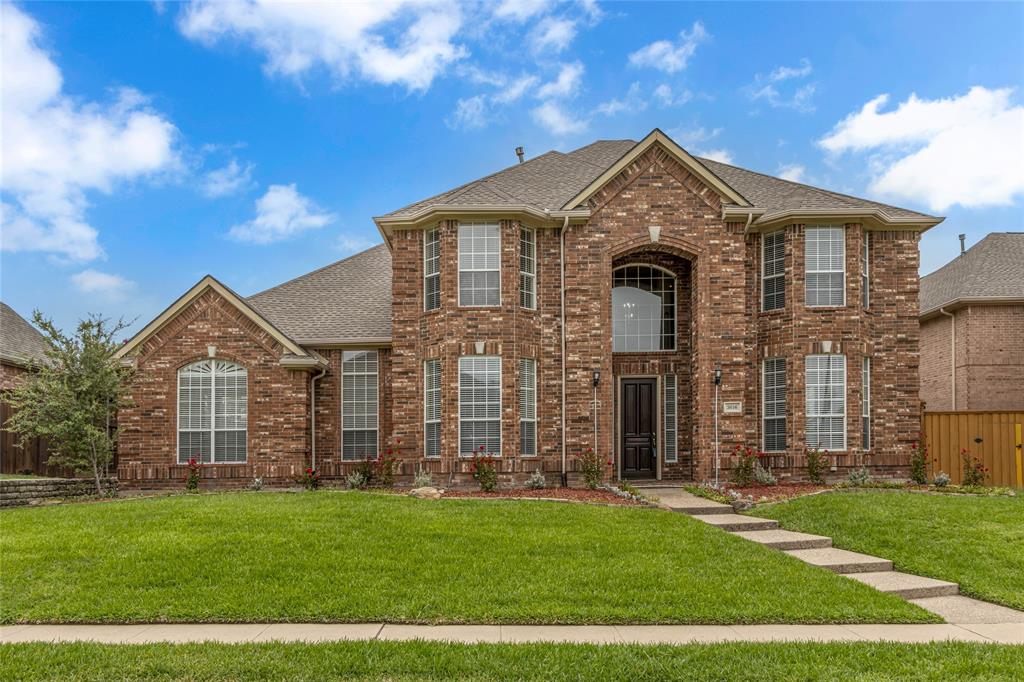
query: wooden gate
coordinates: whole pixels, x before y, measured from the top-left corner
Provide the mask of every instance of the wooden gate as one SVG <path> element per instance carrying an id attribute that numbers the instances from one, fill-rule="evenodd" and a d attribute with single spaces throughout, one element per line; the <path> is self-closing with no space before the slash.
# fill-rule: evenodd
<path id="1" fill-rule="evenodd" d="M 967 449 L 972 456 L 980 458 L 989 470 L 985 481 L 988 485 L 1024 488 L 1024 444 L 1022 440 L 1022 427 L 1024 423 L 1024 412 L 1018 411 L 983 412 L 979 411 L 962 411 L 958 412 L 924 412 L 923 430 L 930 453 L 932 475 L 941 471 L 949 474 L 953 483 L 960 483 L 962 476 L 961 450 Z"/>

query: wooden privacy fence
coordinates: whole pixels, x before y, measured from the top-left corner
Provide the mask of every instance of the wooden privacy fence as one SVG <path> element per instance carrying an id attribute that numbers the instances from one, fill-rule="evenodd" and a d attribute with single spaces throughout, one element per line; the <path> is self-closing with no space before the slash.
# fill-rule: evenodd
<path id="1" fill-rule="evenodd" d="M 952 483 L 960 484 L 962 476 L 961 450 L 966 449 L 975 457 L 979 458 L 989 470 L 985 484 L 997 486 L 1024 487 L 1024 444 L 1022 440 L 1022 427 L 1024 423 L 1024 411 L 961 411 L 957 412 L 924 412 L 923 431 L 929 449 L 932 475 L 941 471 L 949 474 Z"/>

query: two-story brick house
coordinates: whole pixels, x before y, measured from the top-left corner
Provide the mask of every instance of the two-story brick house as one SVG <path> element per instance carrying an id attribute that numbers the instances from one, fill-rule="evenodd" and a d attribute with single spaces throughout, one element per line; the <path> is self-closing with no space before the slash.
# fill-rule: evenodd
<path id="1" fill-rule="evenodd" d="M 125 345 L 120 355 L 137 365 L 133 407 L 121 414 L 120 470 L 123 486 L 179 485 L 189 456 L 209 462 L 205 476 L 238 485 L 257 475 L 284 481 L 311 465 L 328 477 L 343 475 L 364 458 L 392 449 L 406 477 L 421 468 L 433 471 L 435 481 L 466 480 L 469 455 L 481 447 L 497 455 L 506 480 L 525 477 L 537 469 L 575 481 L 576 457 L 590 446 L 607 458 L 614 478 L 713 479 L 717 452 L 724 470 L 735 443 L 772 453 L 775 466 L 800 476 L 807 445 L 829 449 L 838 470 L 865 464 L 880 472 L 900 473 L 919 430 L 918 369 L 918 239 L 939 218 L 802 185 L 690 155 L 657 129 L 641 141 L 599 141 L 569 153 L 551 152 L 375 219 L 385 244 L 245 299 L 207 276 Z"/>

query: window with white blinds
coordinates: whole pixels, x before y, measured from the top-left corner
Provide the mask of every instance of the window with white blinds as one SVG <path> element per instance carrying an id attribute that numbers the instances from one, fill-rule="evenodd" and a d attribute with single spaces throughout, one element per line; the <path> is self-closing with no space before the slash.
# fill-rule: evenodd
<path id="1" fill-rule="evenodd" d="M 479 451 L 482 445 L 485 452 L 500 455 L 501 439 L 501 371 L 500 358 L 495 356 L 472 356 L 460 358 L 459 365 L 460 451 L 461 455 L 471 455 Z"/>
<path id="2" fill-rule="evenodd" d="M 520 431 L 520 455 L 525 456 L 533 456 L 537 454 L 536 391 L 537 387 L 536 368 L 536 361 L 532 359 L 520 358 L 519 387 Z"/>
<path id="3" fill-rule="evenodd" d="M 677 437 L 678 429 L 677 396 L 677 377 L 673 374 L 665 374 L 664 379 L 664 407 L 663 411 L 664 429 L 664 442 L 663 447 L 664 459 L 665 463 L 676 463 L 678 459 Z"/>
<path id="4" fill-rule="evenodd" d="M 805 230 L 805 302 L 807 307 L 836 307 L 845 305 L 845 231 L 843 227 L 820 226 L 808 226 Z"/>
<path id="5" fill-rule="evenodd" d="M 870 407 L 871 395 L 871 358 L 864 357 L 862 363 L 862 447 L 865 452 L 871 451 L 871 411 Z"/>
<path id="6" fill-rule="evenodd" d="M 526 228 L 521 228 L 520 233 L 520 304 L 524 309 L 536 309 L 536 233 L 534 229 Z"/>
<path id="7" fill-rule="evenodd" d="M 439 359 L 431 359 L 424 362 L 424 412 L 425 436 L 424 453 L 427 458 L 440 458 L 441 398 L 441 364 Z"/>
<path id="8" fill-rule="evenodd" d="M 778 452 L 787 450 L 786 433 L 786 362 L 784 358 L 768 358 L 763 361 L 762 392 L 762 414 L 763 426 L 762 433 L 763 437 L 762 450 L 766 452 Z"/>
<path id="9" fill-rule="evenodd" d="M 869 307 L 870 299 L 870 250 L 871 234 L 865 231 L 863 234 L 863 242 L 861 264 L 862 300 L 864 310 Z"/>
<path id="10" fill-rule="evenodd" d="M 440 307 L 440 245 L 439 232 L 437 228 L 425 231 L 424 238 L 424 309 L 429 311 Z"/>
<path id="11" fill-rule="evenodd" d="M 241 463 L 246 461 L 247 425 L 247 374 L 245 369 L 236 363 L 210 359 L 190 364 L 178 371 L 178 463 L 186 463 L 191 459 L 204 463 Z"/>
<path id="12" fill-rule="evenodd" d="M 806 444 L 810 447 L 833 451 L 846 451 L 846 357 L 842 355 L 811 355 L 806 357 L 806 377 L 805 381 L 806 403 Z"/>
<path id="13" fill-rule="evenodd" d="M 784 308 L 785 303 L 784 260 L 785 231 L 778 231 L 773 233 L 767 234 L 762 237 L 762 310 L 766 311 Z"/>
<path id="14" fill-rule="evenodd" d="M 495 223 L 465 223 L 459 225 L 459 306 L 497 306 L 500 302 L 500 236 L 499 225 Z"/>
<path id="15" fill-rule="evenodd" d="M 370 457 L 376 457 L 378 453 L 378 352 L 372 351 L 344 351 L 342 359 L 342 460 L 360 460 Z"/>

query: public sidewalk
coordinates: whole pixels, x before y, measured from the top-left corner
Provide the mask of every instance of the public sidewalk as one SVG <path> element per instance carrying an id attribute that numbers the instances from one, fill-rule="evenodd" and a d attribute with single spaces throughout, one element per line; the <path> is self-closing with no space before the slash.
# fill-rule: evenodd
<path id="1" fill-rule="evenodd" d="M 552 642 L 610 644 L 678 644 L 746 641 L 811 641 L 822 642 L 867 641 L 920 642 L 965 641 L 1024 645 L 1024 623 L 948 624 L 774 625 L 607 625 L 585 626 L 531 625 L 414 625 L 367 623 L 363 624 L 150 624 L 128 625 L 22 625 L 0 626 L 0 643 L 40 641 L 51 642 L 91 641 L 115 644 L 210 642 L 232 643 L 277 641 L 288 642 L 317 642 L 347 640 L 438 640 L 465 643 L 488 642 L 520 643 L 531 642 Z"/>

